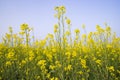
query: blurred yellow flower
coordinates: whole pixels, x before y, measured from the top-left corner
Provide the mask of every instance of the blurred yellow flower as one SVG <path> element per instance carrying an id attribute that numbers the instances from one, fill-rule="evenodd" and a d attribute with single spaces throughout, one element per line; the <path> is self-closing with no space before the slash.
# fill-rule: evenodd
<path id="1" fill-rule="evenodd" d="M 21 25 L 20 28 L 21 30 L 25 30 L 29 29 L 28 24 L 25 24 L 25 23 Z"/>
<path id="2" fill-rule="evenodd" d="M 79 29 L 75 29 L 74 31 L 76 34 L 80 33 L 80 30 Z"/>
<path id="3" fill-rule="evenodd" d="M 53 77 L 49 80 L 59 80 L 57 77 Z"/>
<path id="4" fill-rule="evenodd" d="M 58 24 L 55 24 L 54 27 L 54 33 L 58 32 Z"/>
<path id="5" fill-rule="evenodd" d="M 70 31 L 66 31 L 65 34 L 67 36 L 71 35 L 70 34 Z"/>
<path id="6" fill-rule="evenodd" d="M 61 66 L 60 61 L 55 61 L 55 64 L 57 68 L 60 68 L 62 65 Z"/>
<path id="7" fill-rule="evenodd" d="M 66 21 L 67 24 L 70 24 L 71 22 L 70 18 L 69 20 L 68 18 Z"/>
<path id="8" fill-rule="evenodd" d="M 106 31 L 111 31 L 111 29 L 108 25 L 108 27 L 106 27 Z"/>
<path id="9" fill-rule="evenodd" d="M 42 60 L 38 61 L 37 65 L 40 65 L 38 66 L 42 65 L 46 65 L 46 60 Z"/>
<path id="10" fill-rule="evenodd" d="M 111 66 L 107 67 L 107 69 L 111 72 L 115 71 L 114 66 Z"/>
<path id="11" fill-rule="evenodd" d="M 56 67 L 57 66 L 51 65 L 50 64 L 49 69 L 54 70 Z"/>
<path id="12" fill-rule="evenodd" d="M 86 64 L 86 60 L 85 59 L 81 59 L 81 62 L 82 68 L 87 68 Z"/>
<path id="13" fill-rule="evenodd" d="M 72 57 L 76 57 L 77 55 L 76 51 L 73 51 L 72 56 Z"/>
<path id="14" fill-rule="evenodd" d="M 13 58 L 14 58 L 15 53 L 11 51 L 5 56 L 10 59 Z"/>
<path id="15" fill-rule="evenodd" d="M 97 64 L 97 65 L 101 65 L 101 59 L 100 61 L 99 59 L 95 61 Z"/>
<path id="16" fill-rule="evenodd" d="M 79 71 L 78 74 L 82 75 L 84 73 L 81 71 Z"/>
<path id="17" fill-rule="evenodd" d="M 9 32 L 12 33 L 13 32 L 12 27 L 9 27 Z"/>
<path id="18" fill-rule="evenodd" d="M 13 64 L 9 61 L 7 61 L 6 64 L 6 66 L 9 66 Z"/>
<path id="19" fill-rule="evenodd" d="M 68 71 L 72 70 L 72 65 L 69 65 L 63 69 L 66 71 Z"/>
<path id="20" fill-rule="evenodd" d="M 55 24 L 54 27 L 56 29 L 58 29 L 58 24 Z"/>
<path id="21" fill-rule="evenodd" d="M 84 25 L 83 23 L 82 28 L 85 29 L 85 24 Z"/>

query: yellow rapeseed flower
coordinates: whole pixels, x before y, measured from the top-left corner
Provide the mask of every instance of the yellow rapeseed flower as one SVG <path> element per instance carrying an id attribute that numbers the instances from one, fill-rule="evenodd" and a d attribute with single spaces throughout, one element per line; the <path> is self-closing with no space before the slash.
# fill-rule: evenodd
<path id="1" fill-rule="evenodd" d="M 13 32 L 12 27 L 9 27 L 9 32 L 12 33 Z"/>
<path id="2" fill-rule="evenodd" d="M 70 31 L 66 31 L 65 34 L 67 36 L 71 35 L 70 34 Z"/>
<path id="3" fill-rule="evenodd" d="M 58 24 L 55 24 L 54 27 L 54 33 L 58 32 Z"/>
<path id="4" fill-rule="evenodd" d="M 96 29 L 98 32 L 101 28 L 99 25 L 96 25 Z"/>
<path id="5" fill-rule="evenodd" d="M 53 9 L 57 11 L 58 11 L 59 7 L 57 6 Z"/>
<path id="6" fill-rule="evenodd" d="M 86 64 L 86 60 L 85 59 L 81 59 L 81 62 L 82 68 L 87 68 Z"/>
<path id="7" fill-rule="evenodd" d="M 107 67 L 107 69 L 111 72 L 115 71 L 114 66 L 111 66 Z"/>
<path id="8" fill-rule="evenodd" d="M 71 55 L 71 53 L 70 52 L 66 52 L 65 54 L 69 59 Z"/>
<path id="9" fill-rule="evenodd" d="M 101 65 L 101 59 L 100 61 L 99 59 L 95 61 L 98 66 Z"/>
<path id="10" fill-rule="evenodd" d="M 9 39 L 11 38 L 11 35 L 7 33 L 6 34 L 6 38 Z"/>
<path id="11" fill-rule="evenodd" d="M 26 60 L 23 60 L 21 61 L 22 65 L 26 64 Z"/>
<path id="12" fill-rule="evenodd" d="M 37 65 L 46 65 L 46 60 L 41 60 L 39 61 L 38 61 Z"/>
<path id="13" fill-rule="evenodd" d="M 72 56 L 72 57 L 76 57 L 77 55 L 76 51 L 73 51 Z"/>
<path id="14" fill-rule="evenodd" d="M 25 23 L 21 25 L 20 28 L 21 30 L 25 30 L 29 29 L 28 24 L 25 24 Z"/>
<path id="15" fill-rule="evenodd" d="M 50 34 L 49 32 L 48 36 L 51 40 L 52 39 L 54 38 L 53 34 Z"/>
<path id="16" fill-rule="evenodd" d="M 68 71 L 72 70 L 72 65 L 69 65 L 63 69 L 66 71 Z"/>
<path id="17" fill-rule="evenodd" d="M 79 29 L 75 29 L 74 31 L 76 34 L 80 33 L 80 30 Z"/>
<path id="18" fill-rule="evenodd" d="M 60 9 L 64 11 L 65 10 L 66 10 L 65 6 L 60 6 Z"/>
<path id="19" fill-rule="evenodd" d="M 53 48 L 52 51 L 53 52 L 55 53 L 57 51 L 56 48 Z"/>
<path id="20" fill-rule="evenodd" d="M 71 22 L 70 18 L 69 20 L 68 18 L 66 21 L 67 24 L 70 24 Z"/>
<path id="21" fill-rule="evenodd" d="M 82 34 L 82 38 L 85 39 L 86 38 L 86 34 Z"/>
<path id="22" fill-rule="evenodd" d="M 29 59 L 31 62 L 34 58 L 34 52 L 33 51 L 29 51 Z"/>
<path id="23" fill-rule="evenodd" d="M 6 64 L 6 66 L 9 66 L 13 64 L 9 61 L 7 61 Z"/>
<path id="24" fill-rule="evenodd" d="M 57 66 L 51 65 L 50 64 L 49 69 L 54 70 L 56 67 Z"/>
<path id="25" fill-rule="evenodd" d="M 54 27 L 56 29 L 58 29 L 58 24 L 55 24 Z"/>
<path id="26" fill-rule="evenodd" d="M 108 48 L 112 48 L 112 45 L 108 44 L 107 45 L 106 47 Z"/>
<path id="27" fill-rule="evenodd" d="M 107 30 L 108 32 L 112 30 L 111 29 L 108 25 L 106 28 L 106 32 Z"/>
<path id="28" fill-rule="evenodd" d="M 55 61 L 55 64 L 57 68 L 60 68 L 62 66 L 59 61 Z"/>
<path id="29" fill-rule="evenodd" d="M 81 71 L 79 71 L 78 74 L 82 75 L 84 73 Z"/>
<path id="30" fill-rule="evenodd" d="M 84 25 L 83 23 L 82 28 L 85 29 L 85 24 Z"/>
<path id="31" fill-rule="evenodd" d="M 13 58 L 14 58 L 15 53 L 11 51 L 5 56 L 10 59 Z"/>
<path id="32" fill-rule="evenodd" d="M 50 78 L 50 73 L 47 73 L 46 77 L 49 78 Z"/>
<path id="33" fill-rule="evenodd" d="M 59 80 L 57 77 L 53 77 L 49 80 Z"/>

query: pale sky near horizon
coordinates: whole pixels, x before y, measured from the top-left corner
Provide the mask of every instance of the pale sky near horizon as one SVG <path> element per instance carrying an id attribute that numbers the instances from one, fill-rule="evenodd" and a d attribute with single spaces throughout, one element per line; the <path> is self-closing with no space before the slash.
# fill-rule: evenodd
<path id="1" fill-rule="evenodd" d="M 105 22 L 109 24 L 107 25 L 110 25 L 113 31 L 117 33 L 118 36 L 120 36 L 120 30 L 119 32 L 120 26 L 120 0 L 0 0 L 0 39 L 7 31 L 8 33 L 8 27 L 11 26 L 13 27 L 14 33 L 20 31 L 20 26 L 22 23 L 26 23 L 29 24 L 30 27 L 33 27 L 35 32 L 34 33 L 36 38 L 41 39 L 45 37 L 48 33 L 53 33 L 53 26 L 56 22 L 57 24 L 57 19 L 54 18 L 55 10 L 54 12 L 54 7 L 57 6 L 64 5 L 66 8 L 67 9 L 66 16 L 70 18 L 72 23 L 72 30 L 78 28 L 82 31 L 81 25 L 85 23 L 87 32 L 94 31 L 95 31 L 95 26 L 98 24 L 104 28 L 104 24 Z"/>

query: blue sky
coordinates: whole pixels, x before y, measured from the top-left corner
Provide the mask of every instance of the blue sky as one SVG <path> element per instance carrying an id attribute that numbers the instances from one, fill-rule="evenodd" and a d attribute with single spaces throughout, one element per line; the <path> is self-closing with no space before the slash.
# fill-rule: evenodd
<path id="1" fill-rule="evenodd" d="M 7 31 L 8 33 L 8 27 L 11 26 L 12 26 L 15 33 L 19 31 L 20 30 L 20 26 L 22 23 L 26 23 L 30 25 L 29 26 L 34 28 L 36 38 L 41 39 L 45 37 L 48 33 L 53 33 L 53 26 L 56 22 L 57 24 L 57 19 L 54 18 L 55 10 L 54 12 L 54 7 L 57 6 L 63 5 L 66 7 L 67 11 L 66 16 L 70 18 L 72 23 L 72 29 L 74 29 L 79 28 L 83 33 L 81 26 L 83 23 L 84 25 L 85 23 L 87 32 L 94 31 L 95 31 L 95 26 L 98 24 L 102 26 L 104 29 L 104 23 L 107 22 L 111 27 L 113 31 L 117 33 L 117 35 L 120 35 L 120 30 L 119 32 L 120 26 L 120 0 L 0 0 L 0 37 L 2 37 Z"/>

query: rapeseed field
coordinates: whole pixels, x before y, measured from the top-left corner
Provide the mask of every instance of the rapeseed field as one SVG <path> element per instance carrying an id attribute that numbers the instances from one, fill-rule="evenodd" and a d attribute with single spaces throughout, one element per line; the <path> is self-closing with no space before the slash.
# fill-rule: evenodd
<path id="1" fill-rule="evenodd" d="M 58 21 L 59 22 L 54 25 L 54 34 L 48 34 L 44 39 L 40 40 L 35 40 L 35 36 L 30 34 L 35 31 L 33 29 L 29 27 L 29 25 L 25 23 L 20 25 L 20 32 L 19 32 L 15 34 L 14 35 L 12 27 L 9 28 L 9 32 L 5 34 L 0 45 L 0 80 L 120 80 L 120 37 L 116 36 L 116 33 L 113 33 L 110 27 L 106 24 L 105 27 L 107 28 L 103 28 L 99 25 L 96 25 L 96 30 L 97 31 L 88 33 L 81 34 L 81 30 L 77 29 L 74 30 L 74 34 L 72 32 L 71 27 L 71 20 L 65 16 L 66 10 L 67 9 L 63 6 L 54 7 L 56 12 L 55 17 Z M 82 25 L 83 29 L 86 33 L 86 30 L 85 25 Z M 72 33 L 74 36 L 73 38 Z"/>

